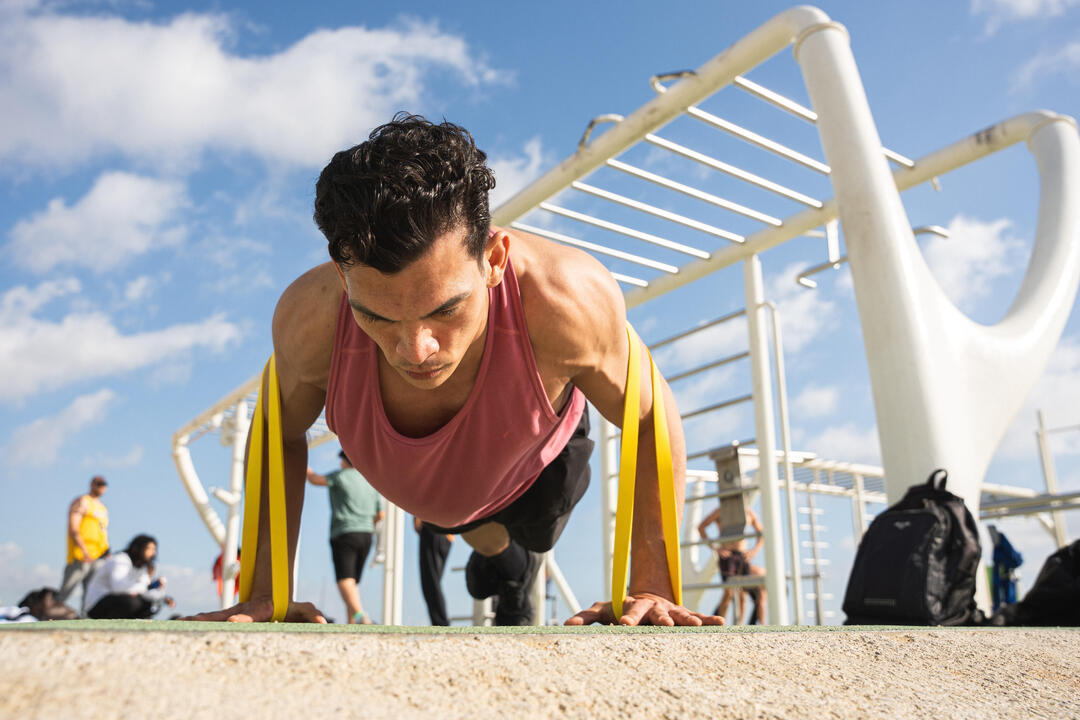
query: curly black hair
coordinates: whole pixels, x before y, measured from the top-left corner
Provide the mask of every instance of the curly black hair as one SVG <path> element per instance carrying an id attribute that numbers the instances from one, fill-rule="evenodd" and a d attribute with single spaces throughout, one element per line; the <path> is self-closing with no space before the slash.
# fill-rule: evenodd
<path id="1" fill-rule="evenodd" d="M 487 243 L 490 224 L 488 193 L 495 185 L 494 173 L 485 165 L 486 157 L 467 130 L 450 122 L 434 123 L 420 116 L 399 112 L 392 121 L 375 129 L 366 142 L 335 154 L 316 182 L 314 221 L 328 240 L 330 257 L 342 267 L 363 264 L 388 274 L 397 272 L 424 254 L 439 236 L 464 226 L 468 253 L 479 262 Z"/>

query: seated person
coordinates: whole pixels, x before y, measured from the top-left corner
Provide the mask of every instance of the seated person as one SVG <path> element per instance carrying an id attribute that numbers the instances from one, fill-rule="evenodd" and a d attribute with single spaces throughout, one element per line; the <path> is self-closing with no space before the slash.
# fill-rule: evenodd
<path id="1" fill-rule="evenodd" d="M 94 575 L 87 590 L 88 617 L 98 619 L 148 619 L 159 610 L 162 602 L 174 607 L 174 601 L 164 594 L 165 579 L 152 580 L 153 568 L 157 553 L 156 539 L 148 535 L 140 534 L 134 538 L 123 552 L 112 554 Z"/>
<path id="2" fill-rule="evenodd" d="M 720 544 L 717 548 L 718 565 L 722 578 L 725 582 L 731 577 L 750 576 L 764 576 L 765 572 L 763 568 L 751 564 L 751 560 L 763 547 L 762 526 L 756 514 L 752 510 L 746 509 L 746 520 L 759 535 L 754 547 L 748 550 L 745 538 Z M 738 596 L 734 592 L 736 588 L 727 587 L 723 588 L 723 595 L 713 615 L 725 616 L 732 599 L 736 598 L 736 617 L 735 624 L 742 624 L 746 598 L 748 591 L 754 602 L 754 609 L 751 619 L 751 624 L 764 624 L 764 615 L 765 589 L 761 587 L 738 588 Z M 709 539 L 707 531 L 709 526 L 715 522 L 719 534 L 723 534 L 720 506 L 704 518 L 698 527 L 699 534 L 704 541 Z"/>

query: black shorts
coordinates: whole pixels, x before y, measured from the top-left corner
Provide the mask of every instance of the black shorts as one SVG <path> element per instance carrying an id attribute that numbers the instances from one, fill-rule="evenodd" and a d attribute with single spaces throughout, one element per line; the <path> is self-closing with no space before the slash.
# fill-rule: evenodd
<path id="1" fill-rule="evenodd" d="M 505 526 L 511 538 L 527 549 L 542 553 L 552 548 L 566 526 L 572 510 L 585 494 L 590 480 L 589 459 L 595 442 L 588 438 L 590 426 L 587 405 L 577 427 L 565 447 L 543 470 L 527 491 L 508 506 L 488 516 L 454 528 L 444 528 L 428 523 L 424 523 L 436 532 L 450 534 L 461 534 L 491 522 L 496 522 Z"/>
<path id="2" fill-rule="evenodd" d="M 729 577 L 750 575 L 750 564 L 744 553 L 738 550 L 730 550 L 730 554 L 719 556 L 718 561 L 719 569 L 723 580 L 727 580 Z"/>
<path id="3" fill-rule="evenodd" d="M 365 562 L 370 550 L 372 542 L 372 532 L 351 532 L 341 534 L 330 539 L 334 567 L 337 582 L 350 578 L 358 582 L 361 578 Z"/>

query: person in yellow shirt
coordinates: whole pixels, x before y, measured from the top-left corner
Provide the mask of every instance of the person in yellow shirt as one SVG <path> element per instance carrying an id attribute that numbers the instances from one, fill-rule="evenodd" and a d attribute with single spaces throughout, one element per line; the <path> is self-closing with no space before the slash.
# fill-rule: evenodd
<path id="1" fill-rule="evenodd" d="M 69 506 L 67 534 L 67 558 L 58 599 L 62 604 L 81 582 L 83 589 L 83 604 L 85 604 L 86 590 L 94 571 L 102 564 L 109 551 L 107 535 L 108 517 L 107 509 L 101 499 L 107 488 L 107 481 L 101 476 L 96 476 L 91 479 L 89 492 L 76 498 Z M 81 616 L 86 614 L 83 606 Z"/>

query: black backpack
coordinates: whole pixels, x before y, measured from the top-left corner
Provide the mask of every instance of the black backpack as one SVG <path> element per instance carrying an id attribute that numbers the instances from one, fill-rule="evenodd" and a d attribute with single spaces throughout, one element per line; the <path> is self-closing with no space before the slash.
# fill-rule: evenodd
<path id="1" fill-rule="evenodd" d="M 875 518 L 860 542 L 842 605 L 848 624 L 959 625 L 981 621 L 974 598 L 981 549 L 975 520 L 961 498 L 945 490 L 947 471 L 939 469 L 932 472 L 926 483 L 910 487 L 902 499 Z"/>
<path id="2" fill-rule="evenodd" d="M 1071 544 L 1058 550 L 1048 557 L 1032 587 L 1019 603 L 1004 606 L 1001 611 L 992 618 L 991 625 L 1080 626 L 1080 539 Z"/>

